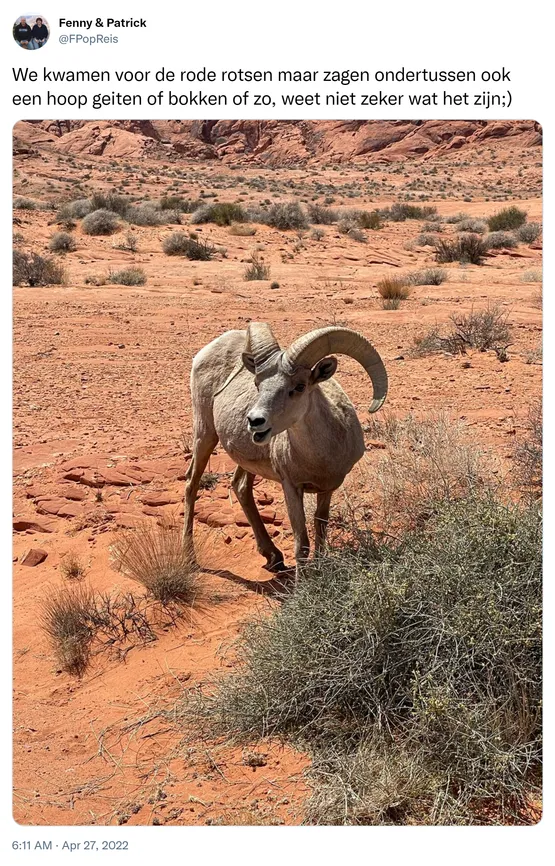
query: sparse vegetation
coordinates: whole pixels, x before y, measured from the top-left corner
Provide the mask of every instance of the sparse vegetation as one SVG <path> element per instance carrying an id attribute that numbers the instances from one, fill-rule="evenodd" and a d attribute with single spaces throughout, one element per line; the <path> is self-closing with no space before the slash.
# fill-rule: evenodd
<path id="1" fill-rule="evenodd" d="M 484 242 L 489 249 L 511 248 L 516 247 L 518 242 L 514 234 L 503 231 L 496 231 L 485 235 Z"/>
<path id="2" fill-rule="evenodd" d="M 138 248 L 138 239 L 136 234 L 132 231 L 128 231 L 119 242 L 115 243 L 114 246 L 115 249 L 119 249 L 125 251 L 136 252 Z"/>
<path id="3" fill-rule="evenodd" d="M 400 222 L 409 219 L 421 220 L 428 219 L 437 215 L 437 209 L 432 206 L 421 206 L 405 203 L 394 203 L 389 209 L 385 209 L 379 212 L 384 218 L 396 222 Z"/>
<path id="4" fill-rule="evenodd" d="M 517 469 L 517 482 L 523 491 L 534 498 L 541 497 L 542 487 L 543 443 L 543 429 L 542 406 L 541 401 L 536 401 L 530 407 L 526 423 L 525 437 L 516 444 L 513 456 Z"/>
<path id="5" fill-rule="evenodd" d="M 162 247 L 165 254 L 171 256 L 177 255 L 186 257 L 191 260 L 211 260 L 216 252 L 216 248 L 208 241 L 195 239 L 182 232 L 174 232 L 164 238 L 162 243 Z"/>
<path id="6" fill-rule="evenodd" d="M 114 560 L 123 572 L 143 585 L 152 596 L 163 604 L 167 604 L 173 601 L 192 603 L 198 590 L 198 568 L 195 562 L 193 552 L 184 545 L 180 526 L 172 523 L 165 523 L 161 526 L 146 523 L 140 529 L 123 532 L 113 548 Z"/>
<path id="7" fill-rule="evenodd" d="M 268 225 L 281 230 L 300 229 L 306 229 L 308 226 L 308 219 L 306 214 L 298 202 L 293 201 L 285 203 L 276 203 L 270 207 L 264 220 Z"/>
<path id="8" fill-rule="evenodd" d="M 270 279 L 270 266 L 265 264 L 256 252 L 251 257 L 251 262 L 244 271 L 244 281 L 265 280 Z"/>
<path id="9" fill-rule="evenodd" d="M 70 551 L 60 560 L 60 572 L 63 578 L 67 580 L 81 580 L 85 577 L 86 569 L 82 560 L 74 551 Z"/>
<path id="10" fill-rule="evenodd" d="M 311 223 L 318 225 L 329 225 L 338 221 L 339 217 L 337 210 L 321 205 L 314 203 L 310 203 L 308 206 L 308 216 Z"/>
<path id="11" fill-rule="evenodd" d="M 466 233 L 484 234 L 487 230 L 487 223 L 483 220 L 472 218 L 465 218 L 456 224 L 456 231 Z"/>
<path id="12" fill-rule="evenodd" d="M 48 636 L 62 670 L 81 677 L 89 662 L 91 645 L 94 635 L 94 631 L 91 625 L 91 616 L 94 609 L 94 595 L 91 589 L 81 584 L 50 590 L 43 603 L 40 623 Z"/>
<path id="13" fill-rule="evenodd" d="M 16 249 L 13 253 L 13 285 L 35 287 L 39 286 L 60 285 L 65 282 L 66 277 L 64 268 L 52 259 L 43 257 L 35 253 L 26 253 Z"/>
<path id="14" fill-rule="evenodd" d="M 542 283 L 543 279 L 542 270 L 540 269 L 531 269 L 523 272 L 520 277 L 521 281 L 527 283 L 531 282 L 538 283 Z"/>
<path id="15" fill-rule="evenodd" d="M 229 230 L 229 234 L 235 236 L 240 236 L 247 237 L 254 236 L 257 230 L 256 227 L 244 224 L 235 224 L 235 223 L 230 226 Z"/>

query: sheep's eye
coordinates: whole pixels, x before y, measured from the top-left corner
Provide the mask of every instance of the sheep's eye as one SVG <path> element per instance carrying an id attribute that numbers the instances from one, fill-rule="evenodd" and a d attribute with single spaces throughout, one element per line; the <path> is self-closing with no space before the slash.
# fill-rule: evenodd
<path id="1" fill-rule="evenodd" d="M 304 392 L 306 385 L 301 383 L 295 387 L 295 391 L 299 392 L 300 393 Z"/>

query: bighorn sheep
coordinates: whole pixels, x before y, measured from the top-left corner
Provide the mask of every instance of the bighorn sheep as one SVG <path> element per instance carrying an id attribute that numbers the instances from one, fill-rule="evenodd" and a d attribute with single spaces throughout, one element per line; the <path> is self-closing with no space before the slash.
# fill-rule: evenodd
<path id="1" fill-rule="evenodd" d="M 309 543 L 303 501 L 304 492 L 316 493 L 317 499 L 315 518 L 315 550 L 319 550 L 324 542 L 332 495 L 364 453 L 363 432 L 353 405 L 333 376 L 337 367 L 337 359 L 328 355 L 335 352 L 351 356 L 363 366 L 372 381 L 373 399 L 368 411 L 374 412 L 381 408 L 387 393 L 387 374 L 379 354 L 366 338 L 352 330 L 340 327 L 328 327 L 313 331 L 299 338 L 283 352 L 267 323 L 250 323 L 246 331 L 228 331 L 203 348 L 193 359 L 191 382 L 193 414 L 193 457 L 186 476 L 184 540 L 192 545 L 194 506 L 200 480 L 212 452 L 219 440 L 227 453 L 238 465 L 232 480 L 232 487 L 254 532 L 258 550 L 266 559 L 268 569 L 278 571 L 284 568 L 282 555 L 269 536 L 254 501 L 253 484 L 256 475 L 281 483 L 294 536 L 297 565 L 309 556 Z"/>

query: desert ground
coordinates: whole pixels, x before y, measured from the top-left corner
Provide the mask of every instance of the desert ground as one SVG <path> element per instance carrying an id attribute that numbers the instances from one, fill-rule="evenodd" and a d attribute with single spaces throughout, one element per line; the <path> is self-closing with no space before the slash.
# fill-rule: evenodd
<path id="1" fill-rule="evenodd" d="M 149 202 L 171 194 L 206 202 L 238 202 L 246 207 L 293 200 L 344 209 L 376 210 L 403 201 L 433 207 L 444 220 L 462 212 L 469 218 L 484 219 L 513 204 L 527 213 L 529 222 L 542 222 L 540 138 L 533 123 L 450 129 L 446 121 L 403 138 L 388 123 L 383 134 L 391 144 L 370 149 L 347 147 L 346 130 L 325 126 L 325 148 L 301 149 L 298 128 L 259 130 L 224 127 L 210 141 L 169 124 L 154 137 L 139 124 L 18 123 L 14 130 L 14 247 L 54 259 L 65 269 L 64 284 L 14 287 L 14 633 L 14 816 L 21 824 L 299 824 L 303 822 L 309 757 L 271 739 L 247 747 L 189 737 L 170 715 L 184 688 L 197 688 L 231 663 L 226 654 L 244 621 L 278 604 L 262 583 L 270 579 L 239 506 L 230 495 L 231 461 L 219 447 L 210 460 L 211 483 L 199 493 L 196 528 L 202 569 L 199 601 L 176 622 L 157 621 L 154 639 L 98 648 L 82 677 L 63 672 L 39 623 L 44 596 L 67 582 L 67 557 L 81 563 L 85 581 L 98 591 L 141 594 L 139 585 L 114 567 L 111 549 L 119 533 L 163 518 L 181 520 L 184 478 L 190 456 L 192 422 L 188 382 L 193 355 L 215 336 L 253 321 L 268 321 L 283 346 L 311 329 L 337 323 L 364 333 L 379 350 L 389 374 L 389 393 L 384 411 L 395 417 L 441 413 L 465 424 L 474 443 L 496 456 L 500 473 L 511 474 L 515 443 L 524 435 L 529 407 L 541 394 L 541 240 L 490 250 L 482 264 L 442 264 L 448 278 L 439 285 L 414 285 L 397 309 L 384 309 L 376 286 L 381 279 L 437 266 L 433 247 L 418 244 L 426 220 L 385 221 L 379 230 L 364 230 L 364 241 L 340 232 L 336 224 L 287 231 L 254 222 L 250 237 L 211 223 L 190 225 L 190 214 L 182 213 L 182 225 L 131 225 L 107 236 L 85 235 L 80 219 L 71 231 L 76 249 L 65 254 L 48 251 L 60 204 L 108 190 Z M 493 305 L 506 313 L 511 330 L 507 361 L 494 350 L 417 355 L 414 342 L 435 327 L 446 328 L 452 317 Z M 255 495 L 271 535 L 292 564 L 293 543 L 280 486 L 258 478 Z M 193 231 L 218 249 L 209 262 L 165 255 L 161 243 L 173 231 Z M 337 376 L 367 426 L 371 391 L 361 367 L 341 356 Z M 387 446 L 368 429 L 364 484 L 353 469 L 353 491 L 372 500 L 371 469 Z M 107 282 L 111 273 L 129 267 L 144 269 L 146 284 L 128 287 Z M 246 281 L 243 273 L 254 255 L 270 269 L 265 280 Z M 117 248 L 128 230 L 136 237 L 136 251 Z M 444 221 L 442 237 L 451 237 L 456 225 Z M 39 207 L 16 206 L 22 197 L 43 204 Z"/>

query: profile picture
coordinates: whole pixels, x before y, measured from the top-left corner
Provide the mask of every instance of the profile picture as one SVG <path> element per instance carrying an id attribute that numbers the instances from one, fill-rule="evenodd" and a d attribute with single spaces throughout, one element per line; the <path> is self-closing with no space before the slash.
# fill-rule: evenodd
<path id="1" fill-rule="evenodd" d="M 49 39 L 50 29 L 47 20 L 39 15 L 22 15 L 16 21 L 13 28 L 13 35 L 15 40 L 23 49 L 30 50 L 38 49 L 44 46 Z"/>

